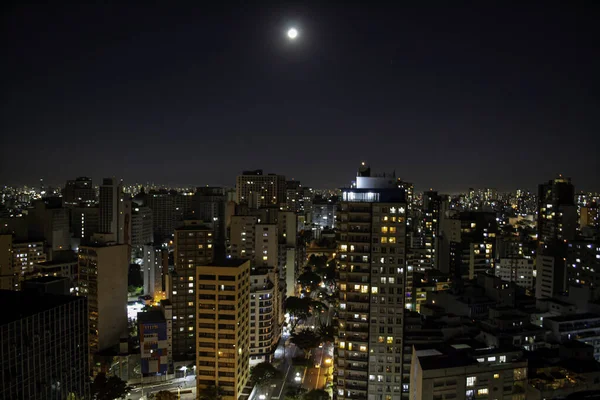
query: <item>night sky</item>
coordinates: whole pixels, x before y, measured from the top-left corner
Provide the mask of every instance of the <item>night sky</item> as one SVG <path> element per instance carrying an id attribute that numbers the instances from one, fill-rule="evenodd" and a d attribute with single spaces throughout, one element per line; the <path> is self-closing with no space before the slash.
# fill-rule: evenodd
<path id="1" fill-rule="evenodd" d="M 313 5 L 252 6 L 229 2 L 229 8 L 208 8 L 200 1 L 195 7 L 114 5 L 48 7 L 19 5 L 3 9 L 2 116 L 0 184 L 34 183 L 41 177 L 54 184 L 82 175 L 123 177 L 127 182 L 234 186 L 235 176 L 243 170 L 260 168 L 285 175 L 317 188 L 338 187 L 351 182 L 360 161 L 367 160 L 376 171 L 392 171 L 422 190 L 431 187 L 448 192 L 472 187 L 531 188 L 561 173 L 572 177 L 577 190 L 600 190 L 600 22 L 600 7 L 591 2 L 570 2 L 549 7 L 550 1 L 502 8 L 478 3 L 426 2 L 430 7 L 415 8 L 402 1 L 397 5 L 328 7 Z M 293 25 L 301 34 L 293 43 L 284 34 Z"/>

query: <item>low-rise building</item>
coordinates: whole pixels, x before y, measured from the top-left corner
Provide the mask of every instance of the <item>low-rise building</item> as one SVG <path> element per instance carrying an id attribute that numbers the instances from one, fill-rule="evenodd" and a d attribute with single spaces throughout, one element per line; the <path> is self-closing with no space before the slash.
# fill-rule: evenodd
<path id="1" fill-rule="evenodd" d="M 524 400 L 527 381 L 527 361 L 523 356 L 522 351 L 514 348 L 490 348 L 476 342 L 451 344 L 414 346 L 410 374 L 412 399 L 425 400 L 459 398 L 465 399 L 486 398 L 495 398 L 502 399 L 507 398 Z"/>
<path id="2" fill-rule="evenodd" d="M 590 313 L 585 313 L 581 314 L 567 315 L 544 318 L 543 326 L 550 331 L 550 338 L 560 343 L 572 340 L 576 340 L 590 345 L 594 347 L 594 357 L 596 361 L 600 361 L 600 314 Z"/>

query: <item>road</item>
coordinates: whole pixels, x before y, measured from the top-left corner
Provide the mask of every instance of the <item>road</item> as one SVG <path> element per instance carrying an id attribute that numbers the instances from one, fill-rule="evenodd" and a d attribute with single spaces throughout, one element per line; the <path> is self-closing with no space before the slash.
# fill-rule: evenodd
<path id="1" fill-rule="evenodd" d="M 142 400 L 147 398 L 150 393 L 156 393 L 164 390 L 174 392 L 176 393 L 178 389 L 185 390 L 193 389 L 194 394 L 182 394 L 181 399 L 195 399 L 196 384 L 194 375 L 190 375 L 184 379 L 181 378 L 166 382 L 147 384 L 149 385 L 144 385 L 143 390 L 144 397 L 142 399 L 142 389 L 140 385 L 136 385 L 126 399 L 137 400 Z"/>

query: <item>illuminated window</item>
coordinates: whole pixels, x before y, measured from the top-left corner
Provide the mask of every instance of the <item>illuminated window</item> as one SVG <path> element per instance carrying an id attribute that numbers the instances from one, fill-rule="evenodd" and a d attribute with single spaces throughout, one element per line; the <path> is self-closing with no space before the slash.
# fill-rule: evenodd
<path id="1" fill-rule="evenodd" d="M 481 388 L 483 389 L 478 389 L 477 392 L 478 395 L 487 395 L 489 393 L 488 388 Z"/>
<path id="2" fill-rule="evenodd" d="M 345 342 L 341 341 L 339 344 L 339 348 L 341 349 L 345 349 Z"/>
<path id="3" fill-rule="evenodd" d="M 187 330 L 192 331 L 193 329 L 193 327 L 191 326 L 187 328 L 189 329 Z"/>
<path id="4" fill-rule="evenodd" d="M 381 232 L 384 233 L 388 233 L 388 227 L 386 226 L 382 226 L 381 228 Z"/>
<path id="5" fill-rule="evenodd" d="M 378 339 L 378 343 L 384 343 L 384 338 L 383 336 L 379 336 Z"/>
<path id="6" fill-rule="evenodd" d="M 362 286 L 361 287 L 361 293 L 368 293 L 369 291 L 369 287 L 368 285 L 364 285 Z"/>
<path id="7" fill-rule="evenodd" d="M 388 216 L 383 216 L 382 220 L 384 221 L 388 221 Z"/>
<path id="8" fill-rule="evenodd" d="M 268 256 L 263 256 L 263 261 L 267 261 L 268 260 Z"/>
<path id="9" fill-rule="evenodd" d="M 386 339 L 387 344 L 393 344 L 394 340 L 393 337 L 387 337 L 387 341 Z"/>
<path id="10" fill-rule="evenodd" d="M 363 345 L 362 344 L 359 348 L 360 351 L 362 352 L 366 352 L 367 350 L 367 346 Z"/>
<path id="11" fill-rule="evenodd" d="M 194 279 L 194 277 L 190 277 L 192 276 L 188 277 L 189 282 L 190 281 L 193 281 Z"/>
<path id="12" fill-rule="evenodd" d="M 378 292 L 378 287 L 372 287 L 371 290 L 373 294 L 377 294 Z"/>
<path id="13" fill-rule="evenodd" d="M 353 245 L 350 246 L 350 250 L 352 253 L 355 249 L 355 246 Z"/>
<path id="14" fill-rule="evenodd" d="M 195 304 L 192 302 L 188 302 L 188 306 L 192 306 Z"/>
<path id="15" fill-rule="evenodd" d="M 198 249 L 203 249 L 203 244 L 199 244 L 198 247 Z"/>
<path id="16" fill-rule="evenodd" d="M 390 242 L 388 243 L 396 243 L 396 238 L 394 237 L 389 237 L 388 241 Z"/>
<path id="17" fill-rule="evenodd" d="M 340 251 L 342 252 L 346 252 L 347 250 L 347 245 L 343 244 L 345 245 L 340 245 Z"/>
<path id="18" fill-rule="evenodd" d="M 501 376 L 497 373 L 493 375 L 494 379 L 499 379 L 500 377 Z"/>
<path id="19" fill-rule="evenodd" d="M 476 381 L 476 377 L 475 376 L 471 376 L 466 378 L 466 386 L 469 387 L 475 386 Z"/>
<path id="20" fill-rule="evenodd" d="M 396 227 L 390 227 L 389 230 L 390 233 L 392 234 L 396 233 Z"/>
<path id="21" fill-rule="evenodd" d="M 387 243 L 387 237 L 381 237 L 380 242 L 383 243 Z"/>
<path id="22" fill-rule="evenodd" d="M 500 356 L 499 358 L 499 362 L 503 363 L 506 362 L 506 356 Z"/>
<path id="23" fill-rule="evenodd" d="M 346 284 L 344 283 L 342 284 L 340 284 L 340 290 L 345 291 L 346 291 Z"/>
<path id="24" fill-rule="evenodd" d="M 211 249 L 212 248 L 212 244 L 208 244 L 207 247 L 207 248 Z"/>

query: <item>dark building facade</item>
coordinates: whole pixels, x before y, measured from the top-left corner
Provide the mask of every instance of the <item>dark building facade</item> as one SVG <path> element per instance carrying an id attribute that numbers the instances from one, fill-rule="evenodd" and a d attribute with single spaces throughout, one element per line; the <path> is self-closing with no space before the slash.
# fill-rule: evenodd
<path id="1" fill-rule="evenodd" d="M 5 307 L 0 318 L 0 399 L 21 400 L 64 400 L 72 393 L 81 398 L 89 399 L 88 368 L 88 328 L 86 299 L 82 297 L 36 293 L 32 291 L 24 292 L 7 291 L 1 290 L 0 295 L 0 302 L 11 307 Z"/>

